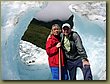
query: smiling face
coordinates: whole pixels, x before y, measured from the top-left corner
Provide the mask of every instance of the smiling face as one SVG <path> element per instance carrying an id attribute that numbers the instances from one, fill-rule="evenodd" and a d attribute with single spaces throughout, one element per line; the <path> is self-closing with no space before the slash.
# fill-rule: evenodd
<path id="1" fill-rule="evenodd" d="M 71 28 L 69 28 L 66 26 L 62 28 L 62 33 L 66 36 L 70 34 L 71 30 Z"/>
<path id="2" fill-rule="evenodd" d="M 60 31 L 60 29 L 59 25 L 56 24 L 52 26 L 51 34 L 52 33 L 54 35 L 59 35 Z"/>

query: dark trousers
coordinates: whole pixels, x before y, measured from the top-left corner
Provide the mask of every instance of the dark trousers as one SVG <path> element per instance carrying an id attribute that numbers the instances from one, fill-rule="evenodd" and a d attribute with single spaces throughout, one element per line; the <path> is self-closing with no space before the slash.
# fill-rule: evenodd
<path id="1" fill-rule="evenodd" d="M 82 70 L 84 78 L 84 80 L 92 80 L 92 75 L 90 67 L 90 65 L 85 65 L 83 68 L 83 64 L 81 59 L 79 59 L 74 61 L 68 60 L 67 61 L 67 65 L 66 65 L 68 70 L 69 70 L 70 81 L 71 80 L 76 80 L 76 73 L 77 71 L 76 72 L 77 68 L 78 67 Z"/>

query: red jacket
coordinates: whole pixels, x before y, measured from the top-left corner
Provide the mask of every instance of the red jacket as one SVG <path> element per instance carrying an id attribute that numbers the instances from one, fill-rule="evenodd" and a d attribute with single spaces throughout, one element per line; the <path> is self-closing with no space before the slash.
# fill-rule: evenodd
<path id="1" fill-rule="evenodd" d="M 47 39 L 46 46 L 46 51 L 48 55 L 49 66 L 50 65 L 52 67 L 58 67 L 59 65 L 59 50 L 56 46 L 56 45 L 59 41 L 58 38 L 53 35 L 52 35 Z M 64 58 L 63 53 L 61 48 L 60 50 L 61 62 L 61 66 L 64 66 Z"/>

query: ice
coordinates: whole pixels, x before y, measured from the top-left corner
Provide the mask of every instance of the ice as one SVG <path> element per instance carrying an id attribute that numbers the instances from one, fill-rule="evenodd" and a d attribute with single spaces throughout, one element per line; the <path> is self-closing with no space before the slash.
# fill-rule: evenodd
<path id="1" fill-rule="evenodd" d="M 106 80 L 106 2 L 89 2 L 89 3 L 73 4 L 70 5 L 69 8 L 71 11 L 75 16 L 74 20 L 75 26 L 74 25 L 73 30 L 75 30 L 80 34 L 83 41 L 83 43 L 87 52 L 88 57 L 90 61 L 92 73 L 93 75 L 93 79 L 96 80 Z M 78 80 L 82 80 L 83 79 L 82 75 L 79 71 L 79 70 L 78 68 L 78 72 L 77 76 Z"/>
<path id="2" fill-rule="evenodd" d="M 47 3 L 48 2 L 38 1 L 34 1 L 30 3 L 30 1 L 1 1 L 1 11 L 2 11 L 1 15 L 2 19 L 1 17 L 2 22 L 1 31 L 2 31 L 1 34 L 1 39 L 2 45 L 1 43 L 2 47 L 1 45 L 3 51 L 2 52 L 2 79 L 5 80 L 22 80 L 20 76 L 20 73 L 18 68 L 20 64 L 19 59 L 19 45 L 21 38 L 30 22 L 33 18 L 35 14 L 36 13 L 45 7 L 46 7 Z"/>
<path id="3" fill-rule="evenodd" d="M 24 63 L 29 65 L 34 64 L 32 65 L 41 64 L 46 64 L 44 63 L 48 64 L 48 57 L 44 49 L 41 48 L 36 46 L 33 44 L 32 43 L 21 40 L 20 43 L 20 48 L 21 46 L 20 51 L 20 57 L 23 62 Z M 35 62 L 32 63 L 28 63 L 31 62 L 33 60 Z M 40 61 L 41 61 L 41 62 L 40 63 Z"/>
<path id="4" fill-rule="evenodd" d="M 22 41 L 21 38 L 23 35 L 32 19 L 39 13 L 44 12 L 47 6 L 54 5 L 53 2 L 45 1 L 1 1 L 1 37 L 2 57 L 2 80 L 51 80 L 51 75 L 48 63 L 48 57 L 45 50 L 30 43 L 25 41 Z M 93 79 L 96 80 L 106 80 L 106 3 L 105 1 L 89 2 L 80 3 L 72 1 L 67 1 L 62 3 L 60 1 L 60 6 L 57 7 L 61 7 L 63 7 L 59 9 L 65 8 L 67 9 L 63 12 L 71 11 L 71 13 L 75 16 L 73 22 L 75 23 L 73 29 L 74 30 L 75 30 L 80 34 L 83 41 L 83 43 L 87 52 L 88 57 L 90 61 L 92 73 L 93 73 Z M 83 78 L 81 73 L 79 69 L 78 68 L 77 78 L 78 80 L 82 80 Z M 53 15 L 55 16 L 50 19 L 55 19 L 56 16 L 60 17 L 61 18 L 67 16 L 66 19 L 67 19 L 69 15 L 67 15 L 63 16 L 62 11 L 62 15 Z M 50 17 L 49 11 L 48 10 L 46 15 Z M 43 19 L 46 16 L 42 16 Z M 72 15 L 70 13 L 70 12 L 68 14 Z M 59 2 L 55 3 L 58 4 L 58 3 Z M 67 5 L 63 5 L 65 4 L 67 4 Z M 68 8 L 69 5 L 69 10 Z M 54 10 L 53 13 L 55 12 Z"/>
<path id="5" fill-rule="evenodd" d="M 71 4 L 69 7 L 69 9 L 73 12 L 81 15 L 86 17 L 90 20 L 94 22 L 96 22 L 100 27 L 100 22 L 102 24 L 101 27 L 104 28 L 105 31 L 106 23 L 106 2 L 104 1 L 98 1 L 100 2 L 95 1 L 91 2 L 93 1 L 86 3 L 88 2 L 86 2 L 79 4 Z"/>

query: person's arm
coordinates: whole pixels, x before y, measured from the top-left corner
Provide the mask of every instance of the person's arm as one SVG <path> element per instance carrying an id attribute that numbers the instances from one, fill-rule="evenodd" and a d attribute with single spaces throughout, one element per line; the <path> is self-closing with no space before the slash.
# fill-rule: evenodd
<path id="1" fill-rule="evenodd" d="M 80 55 L 83 63 L 83 67 L 86 65 L 90 65 L 88 58 L 87 60 L 87 55 L 82 43 L 82 41 L 79 35 L 77 34 L 79 33 L 75 33 L 75 37 L 74 35 L 75 39 L 74 37 L 77 49 L 77 51 Z"/>
<path id="2" fill-rule="evenodd" d="M 77 49 L 78 54 L 82 57 L 81 58 L 87 61 L 87 55 L 82 43 L 82 41 L 78 33 L 76 32 L 75 31 L 73 38 L 74 36 L 74 39 Z"/>
<path id="3" fill-rule="evenodd" d="M 56 46 L 52 46 L 52 42 L 51 39 L 48 39 L 46 43 L 46 51 L 49 56 L 54 56 L 52 55 L 58 54 L 58 48 Z"/>

